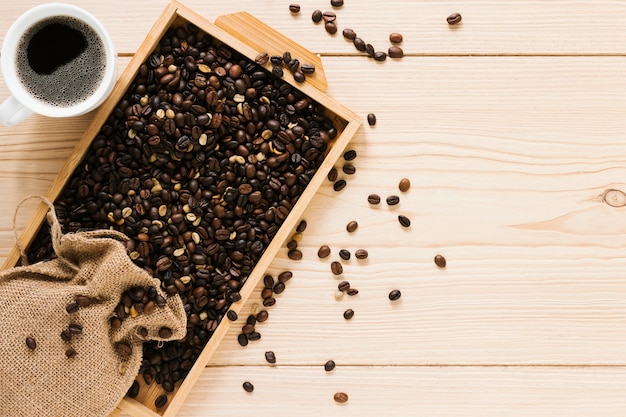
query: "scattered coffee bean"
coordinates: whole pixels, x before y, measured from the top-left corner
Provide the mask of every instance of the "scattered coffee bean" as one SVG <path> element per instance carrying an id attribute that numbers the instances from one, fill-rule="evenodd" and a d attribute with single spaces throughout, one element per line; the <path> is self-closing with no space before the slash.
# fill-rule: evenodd
<path id="1" fill-rule="evenodd" d="M 264 322 L 268 319 L 269 315 L 269 314 L 266 310 L 262 310 L 258 312 L 256 316 L 257 322 L 261 323 Z"/>
<path id="2" fill-rule="evenodd" d="M 266 289 L 270 289 L 274 287 L 275 281 L 273 276 L 268 274 L 264 276 L 263 281 L 264 285 Z M 271 292 L 270 292 L 268 296 L 271 295 Z M 268 297 L 264 297 L 262 298 L 266 298 Z"/>
<path id="3" fill-rule="evenodd" d="M 269 297 L 263 300 L 263 306 L 267 307 L 271 307 L 271 306 L 275 305 L 276 301 L 277 300 L 273 297 Z"/>
<path id="4" fill-rule="evenodd" d="M 331 0 L 330 2 L 332 7 L 337 7 L 335 8 L 342 7 L 344 4 L 344 0 Z"/>
<path id="5" fill-rule="evenodd" d="M 401 225 L 401 226 L 406 227 L 404 228 L 410 227 L 411 223 L 410 219 L 407 217 L 403 215 L 399 215 L 398 218 L 398 220 Z"/>
<path id="6" fill-rule="evenodd" d="M 272 74 L 277 77 L 279 78 L 283 77 L 284 73 L 283 69 L 280 66 L 276 65 L 272 67 Z"/>
<path id="7" fill-rule="evenodd" d="M 357 156 L 357 154 L 356 150 L 347 150 L 343 155 L 344 160 L 346 161 L 350 161 L 354 160 Z"/>
<path id="8" fill-rule="evenodd" d="M 337 290 L 334 293 L 334 298 L 338 301 L 343 298 L 344 292 Z"/>
<path id="9" fill-rule="evenodd" d="M 350 289 L 350 283 L 347 281 L 341 281 L 338 285 L 338 290 L 344 292 Z"/>
<path id="10" fill-rule="evenodd" d="M 303 73 L 299 71 L 295 71 L 293 74 L 293 77 L 295 81 L 299 83 L 303 83 L 304 82 L 306 78 L 304 74 Z"/>
<path id="11" fill-rule="evenodd" d="M 462 18 L 461 14 L 457 13 L 454 13 L 450 15 L 446 19 L 448 24 L 453 25 L 457 24 L 461 22 Z"/>
<path id="12" fill-rule="evenodd" d="M 259 65 L 264 65 L 268 62 L 270 58 L 268 53 L 266 52 L 260 52 L 255 58 L 255 63 L 257 63 Z"/>
<path id="13" fill-rule="evenodd" d="M 380 204 L 381 200 L 381 197 L 377 194 L 370 194 L 368 197 L 368 203 L 373 205 L 377 205 Z"/>
<path id="14" fill-rule="evenodd" d="M 253 325 L 247 324 L 243 326 L 242 327 L 242 333 L 248 336 L 248 339 L 251 333 L 255 331 L 255 329 Z"/>
<path id="15" fill-rule="evenodd" d="M 391 32 L 393 33 L 390 33 L 389 38 L 390 42 L 395 43 L 401 43 L 403 40 L 403 35 L 399 33 L 395 32 Z"/>
<path id="16" fill-rule="evenodd" d="M 334 191 L 338 192 L 344 189 L 347 184 L 345 180 L 341 179 L 342 180 L 337 180 L 333 185 L 333 187 Z"/>
<path id="17" fill-rule="evenodd" d="M 373 113 L 369 113 L 367 116 L 368 125 L 373 126 L 375 125 L 377 120 L 376 119 L 376 115 Z"/>
<path id="18" fill-rule="evenodd" d="M 346 229 L 348 233 L 352 233 L 356 231 L 358 228 L 358 222 L 353 220 L 349 222 L 348 222 L 346 226 Z"/>
<path id="19" fill-rule="evenodd" d="M 66 307 L 66 310 L 68 314 L 72 314 L 78 312 L 79 308 L 79 306 L 77 302 L 70 302 L 72 303 L 68 303 Z"/>
<path id="20" fill-rule="evenodd" d="M 132 352 L 132 348 L 128 343 L 124 342 L 119 342 L 114 345 L 115 350 L 118 354 L 120 356 L 123 358 L 127 358 L 131 356 Z"/>
<path id="21" fill-rule="evenodd" d="M 339 392 L 334 394 L 334 400 L 338 403 L 346 403 L 348 400 L 348 396 L 347 394 L 342 392 Z"/>
<path id="22" fill-rule="evenodd" d="M 299 233 L 301 233 L 305 231 L 307 227 L 307 221 L 303 219 L 298 224 L 296 228 L 296 232 Z"/>
<path id="23" fill-rule="evenodd" d="M 244 347 L 248 345 L 248 337 L 244 334 L 242 333 L 238 335 L 237 340 L 240 345 L 240 346 Z"/>
<path id="24" fill-rule="evenodd" d="M 281 65 L 283 61 L 282 58 L 282 56 L 278 55 L 274 55 L 270 57 L 270 61 L 272 64 L 273 65 Z"/>
<path id="25" fill-rule="evenodd" d="M 158 333 L 160 338 L 169 338 L 171 337 L 173 333 L 171 328 L 167 327 L 161 327 Z"/>
<path id="26" fill-rule="evenodd" d="M 374 59 L 379 62 L 385 61 L 387 57 L 387 55 L 385 52 L 381 51 L 376 51 L 374 54 Z"/>
<path id="27" fill-rule="evenodd" d="M 30 350 L 34 350 L 36 347 L 37 346 L 36 341 L 33 337 L 26 337 L 25 341 L 26 345 Z"/>
<path id="28" fill-rule="evenodd" d="M 292 239 L 286 245 L 289 250 L 293 250 L 297 248 L 298 246 L 298 242 Z"/>
<path id="29" fill-rule="evenodd" d="M 436 265 L 440 268 L 445 268 L 447 264 L 446 258 L 443 256 L 438 254 L 434 257 L 434 261 Z"/>
<path id="30" fill-rule="evenodd" d="M 356 37 L 356 33 L 353 29 L 347 28 L 342 31 L 342 33 L 343 37 L 349 40 L 354 40 Z"/>
<path id="31" fill-rule="evenodd" d="M 300 66 L 300 70 L 303 74 L 308 75 L 315 73 L 315 66 L 312 64 L 305 63 Z"/>
<path id="32" fill-rule="evenodd" d="M 87 307 L 92 304 L 92 300 L 90 297 L 82 295 L 78 295 L 75 300 L 77 305 L 80 307 Z"/>
<path id="33" fill-rule="evenodd" d="M 285 289 L 285 284 L 281 282 L 278 282 L 273 288 L 273 292 L 276 294 L 281 294 Z"/>
<path id="34" fill-rule="evenodd" d="M 243 386 L 243 388 L 246 392 L 250 393 L 254 391 L 254 387 L 253 384 L 247 381 L 245 381 L 242 386 Z"/>
<path id="35" fill-rule="evenodd" d="M 61 332 L 60 336 L 63 341 L 68 342 L 72 339 L 72 335 L 69 330 L 66 329 Z"/>
<path id="36" fill-rule="evenodd" d="M 343 315 L 344 319 L 349 320 L 351 320 L 352 319 L 354 315 L 354 311 L 352 309 L 348 309 L 344 311 Z"/>
<path id="37" fill-rule="evenodd" d="M 284 283 L 288 281 L 293 277 L 293 273 L 290 271 L 284 271 L 278 275 L 278 280 L 280 283 Z"/>
<path id="38" fill-rule="evenodd" d="M 333 274 L 334 275 L 341 275 L 343 272 L 343 267 L 340 262 L 336 261 L 333 261 L 330 266 L 331 267 L 331 271 Z"/>
<path id="39" fill-rule="evenodd" d="M 386 198 L 386 202 L 389 206 L 393 206 L 399 204 L 400 200 L 399 196 L 395 195 L 391 195 Z"/>
<path id="40" fill-rule="evenodd" d="M 247 317 L 246 322 L 246 324 L 253 326 L 255 326 L 257 321 L 256 318 L 257 317 L 253 314 L 251 314 Z"/>
<path id="41" fill-rule="evenodd" d="M 164 407 L 167 403 L 168 399 L 167 395 L 163 394 L 161 395 L 160 395 L 156 398 L 154 403 L 156 408 L 160 408 Z"/>
<path id="42" fill-rule="evenodd" d="M 290 4 L 289 7 L 290 12 L 294 14 L 296 14 L 300 12 L 301 8 L 302 7 L 298 4 Z"/>
<path id="43" fill-rule="evenodd" d="M 336 181 L 338 174 L 338 173 L 337 169 L 334 167 L 330 169 L 328 173 L 327 178 L 330 182 L 332 182 Z"/>
<path id="44" fill-rule="evenodd" d="M 324 12 L 323 12 L 322 16 L 325 22 L 334 22 L 336 19 L 336 15 L 334 12 L 330 11 L 326 11 Z"/>
<path id="45" fill-rule="evenodd" d="M 80 324 L 76 323 L 70 323 L 68 327 L 68 331 L 73 335 L 78 335 L 82 333 L 83 332 L 83 328 Z"/>
<path id="46" fill-rule="evenodd" d="M 140 386 L 138 381 L 136 380 L 134 380 L 131 386 L 127 392 L 126 395 L 130 397 L 131 398 L 136 398 L 139 393 Z"/>
<path id="47" fill-rule="evenodd" d="M 334 370 L 334 369 L 336 365 L 334 361 L 333 360 L 329 360 L 324 364 L 324 368 L 326 372 L 330 372 L 330 371 Z"/>
<path id="48" fill-rule="evenodd" d="M 231 321 L 235 321 L 238 319 L 238 315 L 235 311 L 231 310 L 228 310 L 227 315 L 226 313 L 227 318 Z"/>
<path id="49" fill-rule="evenodd" d="M 355 252 L 355 257 L 360 260 L 362 260 L 368 258 L 368 251 L 364 249 L 357 249 Z"/>
<path id="50" fill-rule="evenodd" d="M 289 51 L 285 51 L 282 56 L 282 60 L 285 65 L 288 65 L 291 60 L 292 60 L 292 56 L 290 52 Z"/>
<path id="51" fill-rule="evenodd" d="M 248 340 L 251 341 L 256 341 L 261 339 L 261 334 L 255 331 L 254 331 L 247 335 Z"/>
<path id="52" fill-rule="evenodd" d="M 311 17 L 313 22 L 315 23 L 319 23 L 322 20 L 323 16 L 322 11 L 320 10 L 314 10 Z"/>
<path id="53" fill-rule="evenodd" d="M 302 252 L 298 249 L 288 250 L 288 255 L 289 259 L 296 260 L 301 260 L 303 256 Z"/>
<path id="54" fill-rule="evenodd" d="M 352 175 L 355 174 L 356 170 L 355 166 L 351 164 L 344 164 L 342 168 L 343 172 L 348 175 Z"/>
<path id="55" fill-rule="evenodd" d="M 361 52 L 365 52 L 366 50 L 366 42 L 358 36 L 353 39 L 353 43 L 356 49 Z"/>
<path id="56" fill-rule="evenodd" d="M 350 259 L 351 255 L 350 251 L 349 251 L 346 249 L 342 249 L 339 251 L 339 255 L 341 259 L 346 260 L 346 261 Z"/>
<path id="57" fill-rule="evenodd" d="M 403 49 L 397 46 L 392 46 L 388 48 L 388 54 L 390 58 L 402 58 L 404 55 Z"/>
<path id="58" fill-rule="evenodd" d="M 77 353 L 77 351 L 73 348 L 71 347 L 67 349 L 66 348 L 65 355 L 68 359 L 72 359 L 72 358 L 76 357 Z"/>
<path id="59" fill-rule="evenodd" d="M 395 289 L 391 291 L 390 292 L 388 296 L 391 301 L 395 301 L 399 299 L 401 297 L 401 293 L 399 290 Z"/>
<path id="60" fill-rule="evenodd" d="M 346 293 L 349 296 L 354 296 L 358 294 L 359 293 L 358 289 L 355 288 L 351 288 L 347 290 Z"/>
<path id="61" fill-rule="evenodd" d="M 338 30 L 337 25 L 333 22 L 335 21 L 329 21 L 325 23 L 325 29 L 327 33 L 331 34 L 335 34 Z"/>
<path id="62" fill-rule="evenodd" d="M 275 364 L 276 363 L 276 359 L 275 354 L 273 351 L 266 351 L 265 354 L 265 358 L 267 362 L 271 364 Z"/>
<path id="63" fill-rule="evenodd" d="M 399 182 L 399 183 L 398 187 L 401 192 L 406 192 L 410 189 L 411 183 L 409 179 L 407 178 L 402 178 Z"/>
<path id="64" fill-rule="evenodd" d="M 373 45 L 368 43 L 366 45 L 366 49 L 365 51 L 370 58 L 373 58 L 375 54 L 375 49 Z"/>
<path id="65" fill-rule="evenodd" d="M 321 259 L 323 259 L 329 256 L 331 252 L 331 250 L 329 246 L 327 245 L 322 245 L 318 250 L 318 257 Z"/>

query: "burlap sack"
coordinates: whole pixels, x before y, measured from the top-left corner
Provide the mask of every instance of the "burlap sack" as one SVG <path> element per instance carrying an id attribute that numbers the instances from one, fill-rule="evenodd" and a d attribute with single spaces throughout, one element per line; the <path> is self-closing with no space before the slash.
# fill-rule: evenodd
<path id="1" fill-rule="evenodd" d="M 158 287 L 158 282 L 130 261 L 122 242 L 128 238 L 119 232 L 103 230 L 62 235 L 53 207 L 48 201 L 50 209 L 48 216 L 56 259 L 0 272 L 0 417 L 78 417 L 105 416 L 111 413 L 130 387 L 138 372 L 142 357 L 142 340 L 165 340 L 157 334 L 163 325 L 173 330 L 169 340 L 183 338 L 186 330 L 186 316 L 179 296 L 167 297 Z M 134 286 L 155 287 L 167 301 L 167 306 L 155 308 L 153 313 L 126 318 L 118 330 L 111 330 L 109 320 L 124 291 Z M 68 313 L 65 307 L 80 295 L 90 297 L 95 301 L 73 313 Z M 82 325 L 83 331 L 66 343 L 60 335 L 72 322 Z M 120 355 L 116 349 L 116 343 L 124 341 L 132 347 L 131 356 Z M 28 348 L 26 338 L 33 338 L 37 345 L 34 349 Z M 148 337 L 141 337 L 137 330 L 144 327 L 148 330 Z M 66 350 L 71 347 L 77 354 L 69 359 L 66 355 Z"/>

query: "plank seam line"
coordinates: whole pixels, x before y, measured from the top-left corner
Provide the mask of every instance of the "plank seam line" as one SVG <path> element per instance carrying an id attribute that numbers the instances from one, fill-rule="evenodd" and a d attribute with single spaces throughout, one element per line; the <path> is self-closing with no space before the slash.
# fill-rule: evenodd
<path id="1" fill-rule="evenodd" d="M 392 367 L 397 368 L 560 368 L 583 369 L 589 368 L 598 369 L 626 369 L 626 364 L 400 364 L 337 364 L 337 366 L 347 368 L 349 367 L 388 368 Z M 251 364 L 247 365 L 239 364 L 230 365 L 212 364 L 207 365 L 206 368 L 263 367 L 323 367 L 323 364 L 298 364 L 290 363 L 288 364 L 279 364 L 275 365 L 263 364 Z"/>

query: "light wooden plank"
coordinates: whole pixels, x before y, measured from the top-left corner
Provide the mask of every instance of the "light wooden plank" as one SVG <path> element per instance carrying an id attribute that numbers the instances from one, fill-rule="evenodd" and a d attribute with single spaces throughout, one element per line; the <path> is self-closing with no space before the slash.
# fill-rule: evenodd
<path id="1" fill-rule="evenodd" d="M 284 417 L 299 416 L 377 416 L 381 415 L 459 417 L 475 416 L 486 417 L 516 416 L 583 417 L 591 416 L 622 417 L 626 409 L 626 380 L 624 368 L 576 368 L 424 367 L 344 367 L 340 365 L 332 372 L 326 373 L 321 364 L 315 367 L 227 367 L 206 369 L 177 417 L 197 417 L 209 415 L 232 416 L 248 415 Z M 348 393 L 349 399 L 344 405 L 335 403 L 332 396 L 337 392 Z M 251 381 L 255 388 L 251 394 L 242 389 L 243 381 Z"/>
<path id="2" fill-rule="evenodd" d="M 356 52 L 353 46 L 342 38 L 341 31 L 347 27 L 353 28 L 360 36 L 378 49 L 385 50 L 389 47 L 388 33 L 395 31 L 403 33 L 405 40 L 402 45 L 406 53 L 423 54 L 541 54 L 624 54 L 626 50 L 626 30 L 619 17 L 626 13 L 626 3 L 619 1 L 570 0 L 536 1 L 504 0 L 483 0 L 470 2 L 397 0 L 378 2 L 346 1 L 343 8 L 336 10 L 339 32 L 333 36 L 327 34 L 321 25 L 314 25 L 309 17 L 314 9 L 331 10 L 328 2 L 301 0 L 302 12 L 297 16 L 292 16 L 288 9 L 289 2 L 245 0 L 236 2 L 189 0 L 183 3 L 212 20 L 220 15 L 246 10 L 316 53 L 333 54 L 352 54 Z M 98 17 L 112 35 L 117 50 L 123 53 L 131 53 L 135 51 L 166 4 L 168 0 L 148 0 L 97 2 L 83 0 L 77 3 Z M 44 0 L 8 0 L 0 3 L 0 14 L 5 17 L 0 23 L 0 43 L 9 26 L 21 13 Z M 446 22 L 446 17 L 452 12 L 461 12 L 463 19 L 461 26 L 451 29 Z"/>

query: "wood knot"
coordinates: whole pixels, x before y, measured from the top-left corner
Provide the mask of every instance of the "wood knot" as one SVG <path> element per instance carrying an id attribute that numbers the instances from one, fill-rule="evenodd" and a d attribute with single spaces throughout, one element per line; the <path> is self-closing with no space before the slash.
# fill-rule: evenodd
<path id="1" fill-rule="evenodd" d="M 612 207 L 622 207 L 626 206 L 626 193 L 620 190 L 614 189 L 607 189 L 602 195 L 602 201 Z"/>

